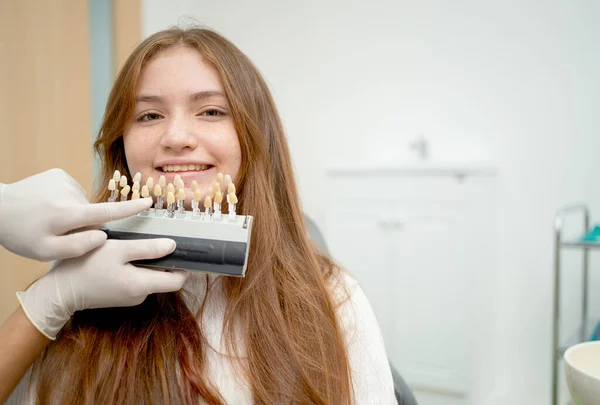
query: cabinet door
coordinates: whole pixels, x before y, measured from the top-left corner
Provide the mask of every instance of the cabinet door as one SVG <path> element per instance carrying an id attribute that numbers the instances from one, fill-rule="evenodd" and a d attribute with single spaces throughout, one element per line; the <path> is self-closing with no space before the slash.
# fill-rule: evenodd
<path id="1" fill-rule="evenodd" d="M 474 366 L 480 367 L 476 357 L 481 355 L 481 339 L 491 330 L 490 319 L 494 274 L 493 264 L 494 216 L 493 200 L 494 182 L 487 179 L 471 179 L 462 182 L 447 178 L 421 177 L 376 178 L 362 176 L 330 179 L 330 193 L 336 197 L 336 204 L 327 206 L 324 225 L 325 235 L 334 258 L 359 280 L 378 318 L 391 362 L 407 381 L 423 404 L 467 404 L 478 377 L 472 373 Z M 385 195 L 358 195 L 357 190 L 386 190 Z"/>
<path id="2" fill-rule="evenodd" d="M 464 227 L 464 211 L 461 205 L 447 206 L 440 203 L 427 207 L 407 209 L 405 216 L 392 222 L 395 226 L 382 230 L 382 238 L 389 246 L 387 255 L 392 271 L 390 282 L 396 289 L 390 304 L 394 309 L 394 328 L 390 336 L 390 360 L 414 385 L 459 395 L 468 392 L 468 371 L 470 355 L 468 349 L 469 336 L 471 329 L 466 315 L 473 304 L 469 290 L 471 284 L 470 271 L 464 258 L 467 254 Z"/>
<path id="3" fill-rule="evenodd" d="M 390 339 L 393 339 L 395 317 L 394 307 L 389 303 L 393 302 L 396 291 L 396 287 L 392 281 L 394 271 L 389 246 L 385 239 L 379 224 L 379 214 L 370 212 L 339 208 L 329 213 L 327 219 L 328 223 L 326 236 L 332 256 L 341 266 L 359 281 L 361 286 L 365 292 L 376 315 L 389 351 L 392 347 Z"/>
<path id="4" fill-rule="evenodd" d="M 469 301 L 469 271 L 463 260 L 465 248 L 462 216 L 464 212 L 460 204 L 454 203 L 450 205 L 391 203 L 397 207 L 393 213 L 385 209 L 377 212 L 366 212 L 350 207 L 329 212 L 327 219 L 328 239 L 333 256 L 357 278 L 369 299 L 382 329 L 390 361 L 412 385 L 462 395 L 467 389 L 466 377 L 468 364 L 467 342 L 470 329 L 466 324 Z"/>

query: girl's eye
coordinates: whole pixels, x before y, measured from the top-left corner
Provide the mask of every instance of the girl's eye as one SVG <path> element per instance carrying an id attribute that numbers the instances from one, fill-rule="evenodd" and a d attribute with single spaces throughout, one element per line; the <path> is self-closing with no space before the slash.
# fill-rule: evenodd
<path id="1" fill-rule="evenodd" d="M 218 117 L 223 115 L 225 114 L 221 111 L 213 108 L 214 109 L 209 109 L 201 113 L 201 116 L 216 117 Z"/>
<path id="2" fill-rule="evenodd" d="M 158 119 L 160 119 L 161 116 L 157 113 L 146 113 L 139 117 L 138 117 L 137 121 L 146 122 Z"/>

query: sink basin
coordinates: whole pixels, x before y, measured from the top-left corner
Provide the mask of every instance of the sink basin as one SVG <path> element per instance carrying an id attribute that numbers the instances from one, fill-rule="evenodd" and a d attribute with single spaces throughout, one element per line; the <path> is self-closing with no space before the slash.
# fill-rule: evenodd
<path id="1" fill-rule="evenodd" d="M 583 343 L 573 346 L 566 351 L 564 356 L 565 362 L 565 373 L 567 385 L 574 405 L 600 405 L 600 341 L 592 341 Z"/>

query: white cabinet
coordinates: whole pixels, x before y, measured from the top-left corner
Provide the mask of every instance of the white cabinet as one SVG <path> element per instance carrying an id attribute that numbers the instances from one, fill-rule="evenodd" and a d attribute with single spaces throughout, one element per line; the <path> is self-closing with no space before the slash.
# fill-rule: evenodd
<path id="1" fill-rule="evenodd" d="M 494 280 L 493 265 L 494 214 L 493 201 L 493 176 L 469 177 L 462 179 L 440 175 L 422 175 L 395 173 L 388 176 L 337 172 L 328 179 L 328 193 L 333 197 L 326 210 L 325 234 L 334 258 L 359 280 L 373 307 L 383 332 L 390 360 L 415 391 L 429 392 L 458 404 L 470 404 L 468 397 L 472 381 L 472 365 L 477 351 L 473 344 L 486 333 L 479 330 L 491 307 L 490 296 Z"/>

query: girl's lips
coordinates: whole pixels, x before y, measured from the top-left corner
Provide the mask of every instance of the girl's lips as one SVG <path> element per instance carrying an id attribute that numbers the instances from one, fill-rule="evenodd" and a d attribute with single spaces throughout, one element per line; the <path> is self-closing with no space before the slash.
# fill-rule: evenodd
<path id="1" fill-rule="evenodd" d="M 217 167 L 213 166 L 208 169 L 203 171 L 193 171 L 171 172 L 164 172 L 159 170 L 155 170 L 154 180 L 156 185 L 161 175 L 165 176 L 167 183 L 174 183 L 175 176 L 179 175 L 183 181 L 186 188 L 191 187 L 191 181 L 196 180 L 199 186 L 203 185 L 207 185 L 211 183 L 216 178 L 217 172 L 216 168 Z"/>

